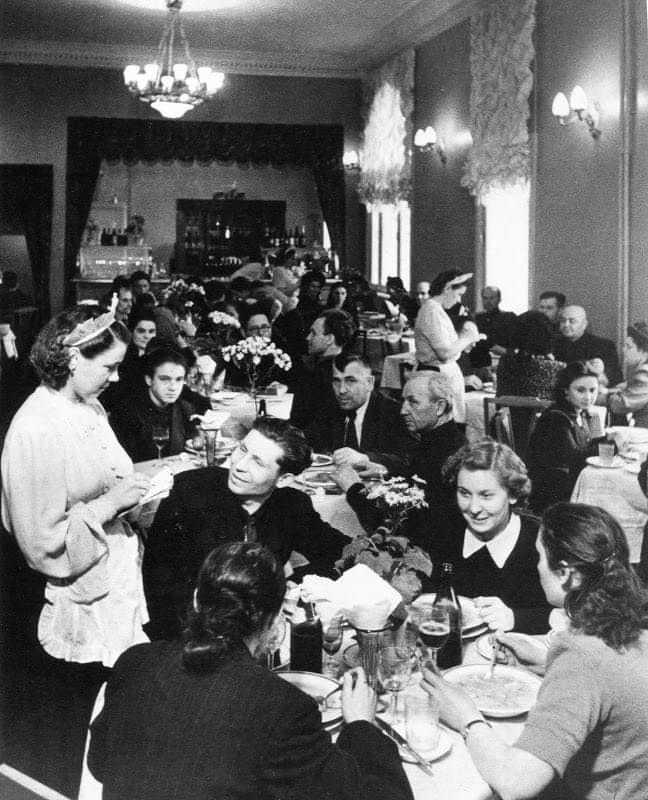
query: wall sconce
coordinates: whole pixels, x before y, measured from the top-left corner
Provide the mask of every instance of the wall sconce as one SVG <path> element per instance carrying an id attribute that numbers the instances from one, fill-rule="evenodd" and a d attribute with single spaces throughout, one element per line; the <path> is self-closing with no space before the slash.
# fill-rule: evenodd
<path id="1" fill-rule="evenodd" d="M 344 169 L 348 172 L 352 173 L 360 171 L 360 160 L 358 152 L 355 150 L 344 151 L 342 162 L 343 161 Z"/>
<path id="2" fill-rule="evenodd" d="M 420 128 L 416 131 L 414 139 L 414 145 L 422 152 L 436 152 L 443 166 L 447 164 L 447 159 L 442 141 L 437 136 L 435 129 L 431 126 L 427 126 L 425 129 Z"/>
<path id="3" fill-rule="evenodd" d="M 590 133 L 594 139 L 598 139 L 601 135 L 601 131 L 598 126 L 599 122 L 599 116 L 596 109 L 589 110 L 587 96 L 584 90 L 580 86 L 576 85 L 571 92 L 569 102 L 564 93 L 560 92 L 556 94 L 552 104 L 552 113 L 559 121 L 560 125 L 566 125 L 575 120 L 576 118 L 586 124 Z"/>

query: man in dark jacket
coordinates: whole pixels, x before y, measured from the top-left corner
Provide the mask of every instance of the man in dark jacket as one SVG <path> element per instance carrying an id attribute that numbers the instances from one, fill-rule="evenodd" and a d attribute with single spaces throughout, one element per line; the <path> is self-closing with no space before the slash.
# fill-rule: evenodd
<path id="1" fill-rule="evenodd" d="M 454 491 L 444 484 L 441 471 L 446 459 L 466 443 L 465 437 L 454 421 L 452 415 L 452 388 L 446 376 L 435 372 L 420 372 L 411 377 L 404 388 L 401 415 L 408 430 L 413 437 L 410 452 L 408 475 L 417 477 L 425 482 L 424 490 L 428 508 L 411 512 L 405 527 L 407 535 L 417 543 L 426 548 L 430 546 L 429 537 L 431 518 L 442 520 L 456 516 L 456 504 L 454 498 Z M 366 499 L 366 489 L 353 471 L 343 468 L 333 474 L 339 486 L 347 492 L 347 500 L 366 529 L 372 530 L 381 523 L 381 511 L 372 503 Z"/>
<path id="2" fill-rule="evenodd" d="M 159 348 L 144 356 L 144 374 L 145 386 L 133 389 L 133 394 L 122 397 L 111 411 L 110 423 L 119 441 L 134 462 L 149 460 L 158 456 L 158 450 L 153 438 L 153 427 L 167 428 L 169 432 L 169 439 L 160 452 L 164 455 L 174 455 L 183 452 L 187 440 L 195 434 L 195 426 L 189 418 L 198 411 L 191 403 L 181 397 L 185 383 L 187 366 L 183 355 L 175 348 Z"/>
<path id="3" fill-rule="evenodd" d="M 348 465 L 358 470 L 367 470 L 372 463 L 383 465 L 391 473 L 402 474 L 407 470 L 408 452 L 413 444 L 401 419 L 398 403 L 374 391 L 374 380 L 369 363 L 358 355 L 342 354 L 333 360 L 332 385 L 336 405 L 322 411 L 306 429 L 306 435 L 311 445 L 316 451 L 332 453 L 336 466 Z"/>
<path id="4" fill-rule="evenodd" d="M 623 376 L 615 344 L 611 340 L 594 335 L 587 330 L 588 322 L 585 310 L 582 306 L 569 305 L 564 307 L 560 313 L 560 333 L 554 340 L 552 350 L 555 358 L 568 364 L 575 361 L 583 361 L 590 362 L 590 366 L 599 374 L 604 373 L 610 386 L 615 386 L 623 380 Z"/>
<path id="5" fill-rule="evenodd" d="M 151 620 L 148 634 L 155 639 L 176 637 L 180 632 L 180 620 L 190 601 L 199 568 L 207 554 L 217 545 L 234 540 L 258 541 L 269 548 L 284 565 L 295 550 L 309 559 L 308 571 L 329 574 L 348 539 L 345 535 L 325 523 L 316 512 L 308 495 L 290 487 L 293 477 L 310 465 L 311 451 L 302 433 L 284 420 L 258 417 L 249 434 L 241 441 L 231 457 L 231 465 L 228 471 L 215 467 L 207 467 L 178 474 L 169 497 L 160 504 L 148 536 L 143 564 L 144 584 Z"/>

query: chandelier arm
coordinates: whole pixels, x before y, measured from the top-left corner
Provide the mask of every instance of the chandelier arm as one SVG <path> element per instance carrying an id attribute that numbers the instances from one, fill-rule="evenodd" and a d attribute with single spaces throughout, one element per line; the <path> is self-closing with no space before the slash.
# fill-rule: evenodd
<path id="1" fill-rule="evenodd" d="M 191 54 L 183 25 L 181 20 L 179 20 L 178 30 L 180 38 L 184 51 L 189 73 L 192 77 L 196 78 L 198 77 L 195 62 Z"/>
<path id="2" fill-rule="evenodd" d="M 172 15 L 169 35 L 167 55 L 168 59 L 167 70 L 169 75 L 173 75 L 173 49 L 177 16 L 177 11 L 170 9 L 170 14 Z"/>

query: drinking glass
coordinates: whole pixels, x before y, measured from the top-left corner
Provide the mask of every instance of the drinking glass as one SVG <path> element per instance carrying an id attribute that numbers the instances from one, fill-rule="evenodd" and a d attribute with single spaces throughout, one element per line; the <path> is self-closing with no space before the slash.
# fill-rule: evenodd
<path id="1" fill-rule="evenodd" d="M 342 629 L 343 617 L 341 614 L 335 614 L 327 623 L 323 623 L 322 647 L 326 655 L 323 664 L 323 674 L 337 679 L 338 666 L 338 662 L 333 656 L 339 652 L 343 639 L 343 627 Z"/>
<path id="2" fill-rule="evenodd" d="M 423 645 L 425 656 L 424 660 L 430 662 L 434 670 L 437 670 L 437 653 L 447 642 L 450 632 L 450 625 L 449 610 L 446 606 L 438 605 L 423 606 L 417 621 L 418 633 L 419 638 Z"/>
<path id="3" fill-rule="evenodd" d="M 391 717 L 392 723 L 396 723 L 398 719 L 398 695 L 408 684 L 412 670 L 415 656 L 414 652 L 411 648 L 396 646 L 386 646 L 380 651 L 378 661 L 378 676 L 384 688 L 391 693 Z"/>
<path id="4" fill-rule="evenodd" d="M 158 451 L 158 460 L 162 461 L 162 450 L 165 444 L 169 443 L 170 437 L 170 432 L 168 426 L 160 425 L 153 425 L 152 437 Z"/>
<path id="5" fill-rule="evenodd" d="M 265 647 L 266 661 L 266 665 L 269 670 L 274 669 L 275 665 L 277 652 L 285 640 L 287 627 L 286 621 L 283 612 L 280 612 L 275 620 L 269 633 L 267 642 Z"/>
<path id="6" fill-rule="evenodd" d="M 439 742 L 439 705 L 437 699 L 425 693 L 419 693 L 415 695 L 405 697 L 405 727 L 408 743 L 425 758 L 432 758 Z"/>

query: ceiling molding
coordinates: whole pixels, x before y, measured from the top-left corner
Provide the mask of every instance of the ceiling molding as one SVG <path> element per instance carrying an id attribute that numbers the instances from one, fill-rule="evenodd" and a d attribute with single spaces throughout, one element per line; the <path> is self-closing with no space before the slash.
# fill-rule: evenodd
<path id="1" fill-rule="evenodd" d="M 468 18 L 478 11 L 483 4 L 483 0 L 437 0 L 436 5 L 426 0 L 421 0 L 416 6 L 408 8 L 407 12 L 382 29 L 372 40 L 370 44 L 358 54 L 358 60 L 364 71 L 378 66 L 393 56 L 408 48 L 415 47 L 429 41 L 441 33 Z"/>
<path id="2" fill-rule="evenodd" d="M 241 74 L 348 79 L 360 78 L 360 62 L 351 63 L 347 57 L 310 52 L 302 55 L 291 53 L 266 53 L 239 51 L 212 51 L 192 49 L 192 54 L 197 64 L 207 64 L 228 74 Z M 137 48 L 95 43 L 89 44 L 69 42 L 0 40 L 0 63 L 15 64 L 30 64 L 67 67 L 117 69 L 121 71 L 127 63 L 145 64 L 155 53 L 149 48 Z"/>

